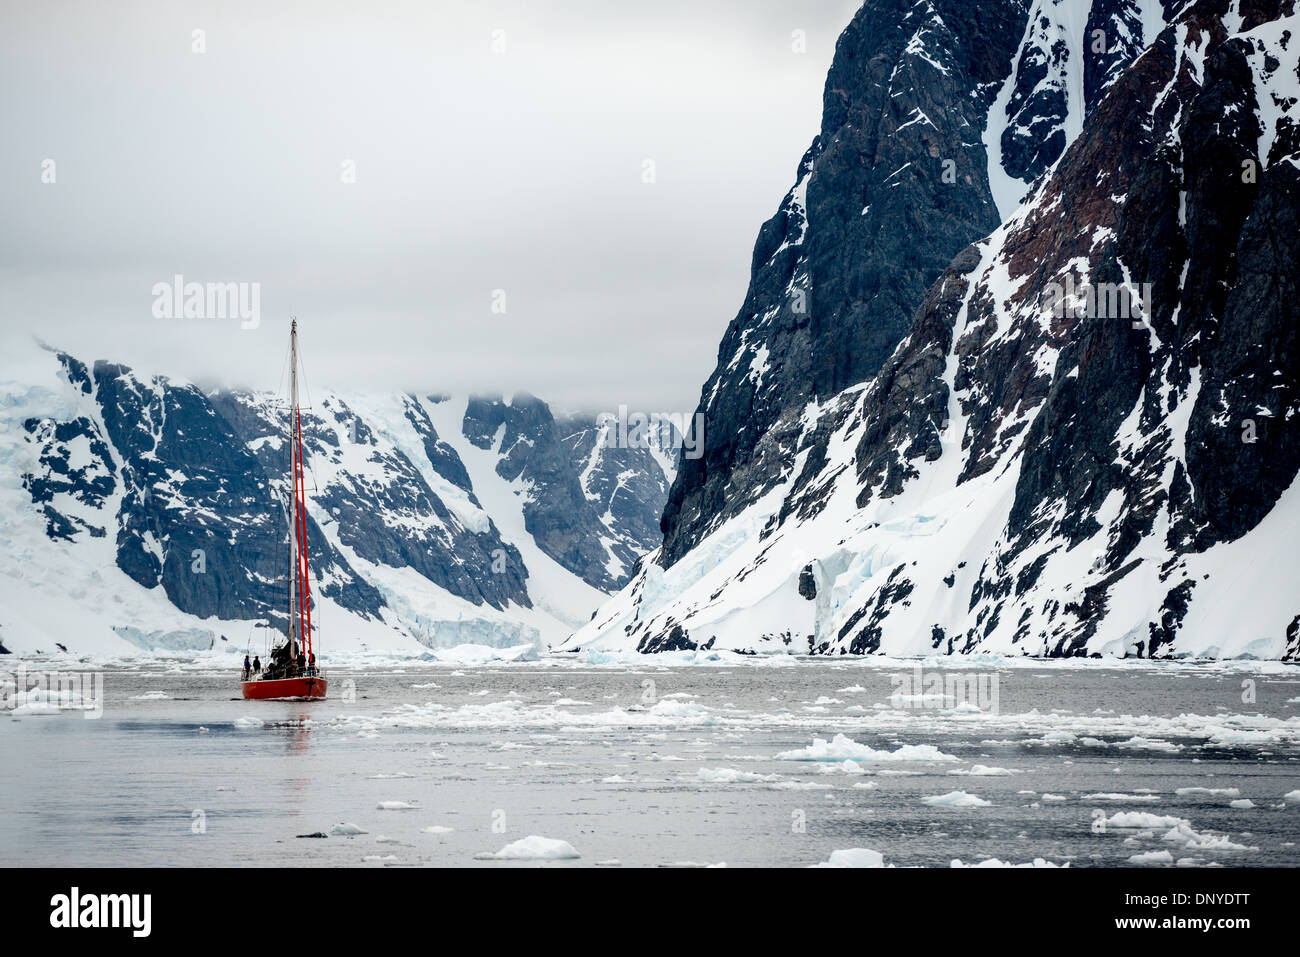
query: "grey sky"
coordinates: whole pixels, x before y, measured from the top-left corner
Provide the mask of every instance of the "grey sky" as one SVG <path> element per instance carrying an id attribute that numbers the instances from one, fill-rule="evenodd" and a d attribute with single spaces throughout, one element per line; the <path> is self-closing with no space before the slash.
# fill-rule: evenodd
<path id="1" fill-rule="evenodd" d="M 308 375 L 314 387 L 532 391 L 565 408 L 693 409 L 724 329 L 743 299 L 755 231 L 775 209 L 819 123 L 822 86 L 837 37 L 858 6 L 849 0 L 556 3 L 458 2 L 4 2 L 0 38 L 0 203 L 0 318 L 5 334 L 34 333 L 85 358 L 108 357 L 206 382 L 275 388 L 290 312 L 300 316 Z M 231 319 L 154 319 L 152 287 L 178 273 L 190 281 L 261 283 L 261 326 L 247 332 Z M 806 31 L 807 53 L 792 52 L 794 30 Z M 41 183 L 45 159 L 55 160 L 56 183 Z M 344 160 L 355 161 L 356 183 L 341 183 Z M 205 30 L 206 53 L 191 52 L 195 29 Z M 491 310 L 496 289 L 505 290 L 505 315 Z M 646 159 L 655 163 L 656 183 L 642 182 Z M 504 31 L 505 52 L 492 51 L 495 30 Z"/>

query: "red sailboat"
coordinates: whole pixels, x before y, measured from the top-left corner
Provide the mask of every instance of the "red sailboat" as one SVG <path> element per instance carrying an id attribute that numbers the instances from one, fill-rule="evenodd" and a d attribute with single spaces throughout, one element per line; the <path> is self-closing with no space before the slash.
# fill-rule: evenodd
<path id="1" fill-rule="evenodd" d="M 297 321 L 291 321 L 290 358 L 290 417 L 289 421 L 290 475 L 292 486 L 292 505 L 287 511 L 290 529 L 289 555 L 288 620 L 283 642 L 271 649 L 266 668 L 258 673 L 245 672 L 241 690 L 245 699 L 320 698 L 326 697 L 327 680 L 317 667 L 314 654 L 303 462 L 302 429 L 298 390 Z"/>

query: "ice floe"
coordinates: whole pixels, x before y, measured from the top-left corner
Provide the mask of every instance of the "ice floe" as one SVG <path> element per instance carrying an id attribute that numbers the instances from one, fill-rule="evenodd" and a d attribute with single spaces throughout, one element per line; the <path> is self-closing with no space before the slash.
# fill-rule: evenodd
<path id="1" fill-rule="evenodd" d="M 484 860 L 560 860 L 580 858 L 580 854 L 566 841 L 531 835 L 505 845 L 498 853 L 484 852 L 475 855 L 475 859 Z"/>
<path id="2" fill-rule="evenodd" d="M 822 761 L 841 761 L 847 759 L 872 762 L 885 761 L 956 761 L 957 757 L 945 753 L 932 745 L 903 745 L 893 751 L 877 750 L 853 740 L 842 734 L 836 734 L 831 741 L 815 737 L 812 744 L 802 749 L 786 751 L 777 754 L 775 758 L 783 760 Z"/>
<path id="3" fill-rule="evenodd" d="M 928 806 L 937 807 L 970 808 L 991 806 L 991 802 L 975 795 L 962 790 L 956 790 L 940 795 L 923 797 L 922 802 Z"/>
<path id="4" fill-rule="evenodd" d="M 810 866 L 816 868 L 884 868 L 883 855 L 877 851 L 865 848 L 852 848 L 832 851 L 827 860 Z"/>

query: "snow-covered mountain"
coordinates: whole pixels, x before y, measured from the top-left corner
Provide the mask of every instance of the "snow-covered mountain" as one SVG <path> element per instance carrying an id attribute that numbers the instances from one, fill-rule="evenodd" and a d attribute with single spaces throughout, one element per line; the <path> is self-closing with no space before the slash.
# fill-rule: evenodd
<path id="1" fill-rule="evenodd" d="M 825 88 L 822 125 L 777 213 L 759 231 L 746 301 L 728 328 L 700 402 L 708 438 L 704 457 L 682 462 L 663 517 L 664 543 L 565 648 L 641 650 L 711 648 L 917 655 L 982 651 L 1014 654 L 1297 658 L 1300 653 L 1300 490 L 1295 481 L 1300 455 L 1300 21 L 1293 2 L 1251 0 L 868 0 L 841 37 Z"/>
<path id="2" fill-rule="evenodd" d="M 597 415 L 564 414 L 558 422 L 543 401 L 527 395 L 510 397 L 325 393 L 303 414 L 308 473 L 309 539 L 322 650 L 392 649 L 413 652 L 465 643 L 541 647 L 562 640 L 626 580 L 635 560 L 659 541 L 657 522 L 674 472 L 672 460 L 658 448 L 607 448 Z M 111 653 L 244 646 L 264 621 L 283 627 L 287 576 L 285 404 L 270 394 L 203 390 L 179 379 L 143 375 L 106 361 L 89 362 L 35 345 L 4 356 L 0 376 L 0 644 L 6 650 Z"/>

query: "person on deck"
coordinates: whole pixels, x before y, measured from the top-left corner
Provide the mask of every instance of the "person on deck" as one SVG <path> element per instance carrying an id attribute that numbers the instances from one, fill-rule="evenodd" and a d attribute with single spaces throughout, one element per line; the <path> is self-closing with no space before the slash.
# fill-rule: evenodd
<path id="1" fill-rule="evenodd" d="M 251 668 L 250 661 L 246 653 L 243 666 L 243 676 L 246 681 L 250 674 Z"/>
<path id="2" fill-rule="evenodd" d="M 260 674 L 261 670 L 260 656 L 255 656 L 253 660 L 253 670 L 254 674 Z"/>

